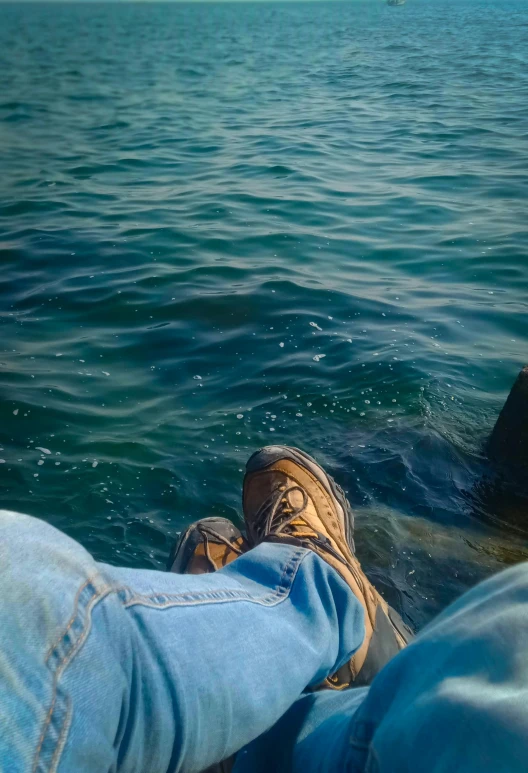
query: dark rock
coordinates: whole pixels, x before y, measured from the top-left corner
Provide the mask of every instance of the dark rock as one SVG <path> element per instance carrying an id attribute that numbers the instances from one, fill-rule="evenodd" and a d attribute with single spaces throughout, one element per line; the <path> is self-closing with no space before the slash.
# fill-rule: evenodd
<path id="1" fill-rule="evenodd" d="M 516 474 L 522 471 L 528 473 L 528 366 L 524 366 L 513 386 L 496 424 L 488 443 L 488 455 L 491 461 L 503 467 L 511 466 L 512 473 Z"/>

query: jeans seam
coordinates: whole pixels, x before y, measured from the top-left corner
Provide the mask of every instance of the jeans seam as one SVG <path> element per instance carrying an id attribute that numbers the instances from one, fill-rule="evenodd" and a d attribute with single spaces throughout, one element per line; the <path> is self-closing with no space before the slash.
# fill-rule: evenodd
<path id="1" fill-rule="evenodd" d="M 56 769 L 65 744 L 69 728 L 71 724 L 72 710 L 71 700 L 66 696 L 65 700 L 67 704 L 66 711 L 66 715 L 62 727 L 60 735 L 57 741 L 56 748 L 51 761 L 50 768 L 50 773 L 54 773 Z"/>
<path id="2" fill-rule="evenodd" d="M 380 766 L 378 756 L 376 751 L 371 745 L 369 752 L 365 765 L 365 773 L 376 773 L 380 770 Z"/>
<path id="3" fill-rule="evenodd" d="M 87 580 L 76 593 L 74 611 L 64 631 L 49 650 L 46 656 L 46 664 L 53 674 L 53 685 L 51 703 L 45 719 L 35 754 L 32 773 L 36 773 L 38 769 L 47 770 L 51 773 L 56 770 L 65 741 L 71 718 L 71 706 L 66 695 L 63 700 L 66 705 L 66 711 L 49 765 L 46 765 L 41 756 L 42 750 L 48 734 L 53 716 L 56 709 L 59 690 L 59 681 L 64 671 L 84 644 L 91 628 L 92 612 L 96 604 L 112 592 L 112 588 L 108 585 L 97 590 L 94 584 L 90 597 L 85 604 L 86 619 L 81 630 L 75 640 L 71 641 L 69 645 L 55 664 L 50 663 L 51 656 L 58 651 L 60 645 L 64 643 L 71 629 L 79 617 L 81 594 L 94 582 L 95 576 Z"/>
<path id="4" fill-rule="evenodd" d="M 365 773 L 376 773 L 379 769 L 379 764 L 372 743 L 376 728 L 372 722 L 364 720 L 358 720 L 354 717 L 352 724 L 352 728 L 349 740 L 350 756 L 355 768 L 361 770 Z"/>
<path id="5" fill-rule="evenodd" d="M 74 610 L 66 628 L 49 648 L 46 654 L 45 659 L 46 663 L 48 663 L 50 656 L 67 634 L 76 620 L 79 599 L 82 592 L 96 577 L 90 577 L 81 585 L 76 594 L 74 601 Z"/>
<path id="6" fill-rule="evenodd" d="M 198 593 L 166 594 L 139 595 L 133 596 L 123 603 L 124 608 L 139 605 L 162 609 L 174 607 L 179 605 L 183 606 L 190 605 L 195 606 L 208 603 L 227 603 L 235 601 L 248 601 L 265 606 L 272 606 L 281 602 L 288 596 L 295 576 L 300 565 L 308 553 L 305 549 L 298 549 L 289 560 L 285 567 L 278 583 L 272 591 L 265 595 L 257 598 L 246 591 L 235 591 L 227 588 Z M 293 576 L 287 588 L 283 585 L 288 572 L 292 572 Z M 130 590 L 128 587 L 119 590 Z"/>

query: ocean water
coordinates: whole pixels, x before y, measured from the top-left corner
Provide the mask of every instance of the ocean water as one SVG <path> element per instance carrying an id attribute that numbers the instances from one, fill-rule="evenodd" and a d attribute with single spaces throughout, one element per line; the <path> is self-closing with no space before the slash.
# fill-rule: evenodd
<path id="1" fill-rule="evenodd" d="M 43 517 L 81 541 L 99 560 L 162 569 L 174 538 L 191 520 L 216 513 L 241 522 L 241 486 L 245 461 L 255 448 L 274 442 L 300 445 L 323 462 L 347 491 L 356 513 L 356 547 L 370 577 L 416 629 L 478 579 L 528 556 L 524 519 L 511 519 L 499 498 L 478 495 L 475 486 L 487 469 L 482 449 L 516 373 L 528 359 L 528 2 L 524 0 L 411 0 L 399 9 L 372 0 L 368 3 L 216 4 L 16 4 L 0 6 L 0 416 L 0 504 Z"/>

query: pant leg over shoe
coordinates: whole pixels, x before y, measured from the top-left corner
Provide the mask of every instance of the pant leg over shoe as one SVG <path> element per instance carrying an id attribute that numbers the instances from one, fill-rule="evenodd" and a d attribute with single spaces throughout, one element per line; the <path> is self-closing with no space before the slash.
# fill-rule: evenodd
<path id="1" fill-rule="evenodd" d="M 214 574 L 188 575 L 119 568 L 97 563 L 80 545 L 42 521 L 0 510 L 0 761 L 9 773 L 87 773 L 106 771 L 143 773 L 198 772 L 230 755 L 272 727 L 308 687 L 315 687 L 362 645 L 364 635 L 363 610 L 341 577 L 311 551 L 289 545 L 263 544 Z"/>

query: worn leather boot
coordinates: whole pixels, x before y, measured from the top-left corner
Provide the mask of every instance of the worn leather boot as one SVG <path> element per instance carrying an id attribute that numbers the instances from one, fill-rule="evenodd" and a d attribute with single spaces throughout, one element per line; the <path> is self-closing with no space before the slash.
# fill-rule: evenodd
<path id="1" fill-rule="evenodd" d="M 366 577 L 354 552 L 352 512 L 344 492 L 311 456 L 298 449 L 285 446 L 268 446 L 256 452 L 247 462 L 243 496 L 243 505 L 249 545 L 253 547 L 264 541 L 283 542 L 302 546 L 312 550 L 341 575 L 363 607 L 365 620 L 365 638 L 363 644 L 346 665 L 324 682 L 324 687 L 338 689 L 368 684 L 385 664 L 406 645 L 412 635 L 399 616 L 382 598 Z"/>
<path id="2" fill-rule="evenodd" d="M 174 573 L 187 574 L 200 574 L 215 571 L 227 565 L 248 549 L 247 543 L 241 532 L 227 519 L 216 517 L 210 517 L 198 521 L 187 528 L 173 548 L 168 563 L 167 570 Z"/>

